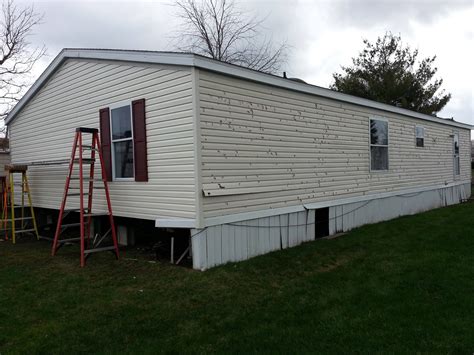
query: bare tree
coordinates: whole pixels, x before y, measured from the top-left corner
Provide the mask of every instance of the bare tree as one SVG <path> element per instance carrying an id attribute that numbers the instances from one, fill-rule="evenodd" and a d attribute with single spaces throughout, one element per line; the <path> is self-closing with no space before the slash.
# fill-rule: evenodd
<path id="1" fill-rule="evenodd" d="M 274 46 L 272 39 L 262 35 L 263 29 L 262 25 L 263 20 L 239 10 L 234 0 L 176 0 L 177 16 L 182 22 L 180 27 L 177 48 L 180 50 L 189 51 L 222 61 L 269 73 L 275 73 L 279 71 L 282 64 L 286 58 L 288 47 L 285 43 Z"/>
<path id="2" fill-rule="evenodd" d="M 20 7 L 16 6 L 13 0 L 5 0 L 2 4 L 2 12 L 0 20 L 0 44 L 1 48 L 0 59 L 0 118 L 4 119 L 13 106 L 18 102 L 24 92 L 31 83 L 28 75 L 31 71 L 34 65 L 45 53 L 45 47 L 32 47 L 28 39 L 32 34 L 35 27 L 42 22 L 42 15 L 37 13 L 32 6 Z"/>

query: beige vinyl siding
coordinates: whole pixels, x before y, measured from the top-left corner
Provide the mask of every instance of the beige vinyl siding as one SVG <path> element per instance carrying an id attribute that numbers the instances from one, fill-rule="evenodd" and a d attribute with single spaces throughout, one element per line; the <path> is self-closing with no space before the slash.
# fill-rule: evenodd
<path id="1" fill-rule="evenodd" d="M 469 156 L 469 130 L 461 129 L 358 106 L 230 77 L 202 70 L 199 75 L 202 185 L 205 196 L 203 200 L 204 216 L 208 218 L 228 214 L 291 206 L 357 196 L 454 182 L 451 134 L 456 131 L 460 133 L 461 151 L 461 174 L 457 180 L 466 180 L 470 178 Z M 369 137 L 369 118 L 375 116 L 383 117 L 389 121 L 389 171 L 379 172 L 370 172 Z M 417 124 L 425 127 L 425 148 L 415 147 L 415 128 Z"/>
<path id="2" fill-rule="evenodd" d="M 192 79 L 190 68 L 102 61 L 68 59 L 18 115 L 10 125 L 12 162 L 20 163 L 70 158 L 76 126 L 99 128 L 99 109 L 118 102 L 145 98 L 148 166 L 149 182 L 116 181 L 109 183 L 114 214 L 118 216 L 152 219 L 166 217 L 195 218 L 194 157 Z M 29 174 L 34 206 L 59 209 L 67 171 L 65 166 L 29 166 Z M 105 207 L 103 195 L 99 192 L 94 202 L 101 210 Z"/>

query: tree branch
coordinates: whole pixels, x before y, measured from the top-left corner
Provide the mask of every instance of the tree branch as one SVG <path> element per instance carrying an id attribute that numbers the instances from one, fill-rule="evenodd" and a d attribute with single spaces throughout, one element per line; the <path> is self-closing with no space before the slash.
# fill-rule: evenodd
<path id="1" fill-rule="evenodd" d="M 282 64 L 285 60 L 288 46 L 284 43 L 274 47 L 272 39 L 261 36 L 263 20 L 255 17 L 251 17 L 239 10 L 233 0 L 177 0 L 175 5 L 177 9 L 176 15 L 181 21 L 176 47 L 181 50 L 194 52 L 211 58 L 265 72 L 272 73 L 279 71 Z"/>

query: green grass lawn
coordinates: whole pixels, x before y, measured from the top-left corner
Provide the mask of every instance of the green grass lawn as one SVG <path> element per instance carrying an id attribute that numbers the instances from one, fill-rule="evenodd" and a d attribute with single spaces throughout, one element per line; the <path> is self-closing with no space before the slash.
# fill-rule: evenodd
<path id="1" fill-rule="evenodd" d="M 140 353 L 173 352 L 234 352 L 298 353 L 305 352 L 342 353 L 348 352 L 435 353 L 474 353 L 474 204 L 469 203 L 360 228 L 340 238 L 313 242 L 294 248 L 203 272 L 157 263 L 126 260 L 115 261 L 110 254 L 93 255 L 85 269 L 79 269 L 77 250 L 72 247 L 62 249 L 56 258 L 49 257 L 49 245 L 45 242 L 0 243 L 0 353 Z"/>

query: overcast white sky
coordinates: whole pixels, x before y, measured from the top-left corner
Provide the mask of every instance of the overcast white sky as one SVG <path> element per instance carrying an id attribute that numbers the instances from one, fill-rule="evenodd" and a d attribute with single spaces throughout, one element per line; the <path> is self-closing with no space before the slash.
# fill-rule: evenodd
<path id="1" fill-rule="evenodd" d="M 438 76 L 444 79 L 443 88 L 452 93 L 452 100 L 438 116 L 453 117 L 459 121 L 474 124 L 474 0 L 411 0 L 315 0 L 311 1 L 259 0 L 243 0 L 239 2 L 244 9 L 266 17 L 265 28 L 275 41 L 286 41 L 291 47 L 291 52 L 285 68 L 289 76 L 301 78 L 312 84 L 327 87 L 332 83 L 332 73 L 339 70 L 341 65 L 348 65 L 362 47 L 362 38 L 374 40 L 386 31 L 401 34 L 403 41 L 420 50 L 421 56 L 437 55 Z M 34 1 L 36 9 L 44 14 L 44 23 L 37 30 L 31 42 L 38 45 L 45 44 L 48 49 L 48 56 L 36 67 L 35 76 L 39 74 L 63 47 L 88 47 L 163 50 L 173 50 L 171 39 L 177 23 L 171 1 L 121 1 L 63 0 L 59 1 Z"/>

